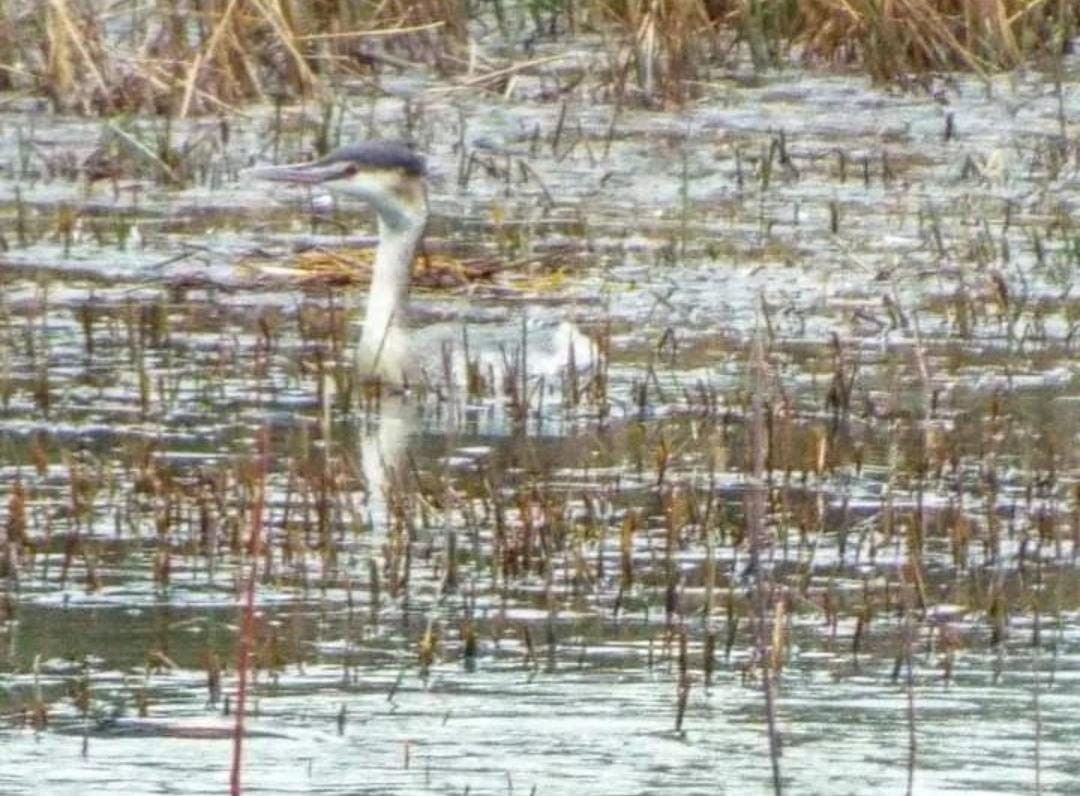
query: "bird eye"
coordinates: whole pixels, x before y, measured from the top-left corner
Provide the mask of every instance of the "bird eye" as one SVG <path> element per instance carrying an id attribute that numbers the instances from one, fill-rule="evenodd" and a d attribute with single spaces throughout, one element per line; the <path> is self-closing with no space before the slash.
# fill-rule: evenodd
<path id="1" fill-rule="evenodd" d="M 345 166 L 344 171 L 344 176 L 349 177 L 353 176 L 359 171 L 359 167 L 354 163 L 350 163 Z"/>

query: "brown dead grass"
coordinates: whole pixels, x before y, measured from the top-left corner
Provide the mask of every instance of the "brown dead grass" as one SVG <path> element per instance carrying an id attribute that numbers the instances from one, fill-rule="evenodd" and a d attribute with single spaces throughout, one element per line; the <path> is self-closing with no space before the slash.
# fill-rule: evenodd
<path id="1" fill-rule="evenodd" d="M 322 93 L 331 80 L 368 75 L 390 63 L 446 68 L 465 41 L 464 14 L 461 0 L 384 0 L 378 3 L 356 0 L 161 0 L 131 6 L 97 0 L 15 0 L 0 7 L 0 48 L 0 87 L 28 90 L 49 96 L 56 111 L 106 115 L 135 112 L 182 116 L 228 110 L 245 101 L 303 97 Z"/>
<path id="2" fill-rule="evenodd" d="M 796 37 L 810 57 L 861 61 L 878 79 L 891 80 L 903 74 L 956 69 L 966 69 L 981 73 L 1011 68 L 1036 53 L 1060 49 L 1068 32 L 1076 33 L 1077 2 L 1014 0 L 800 0 L 800 29 Z"/>
<path id="3" fill-rule="evenodd" d="M 703 71 L 709 61 L 720 21 L 711 14 L 710 4 L 696 0 L 618 0 L 618 2 L 599 3 L 598 18 L 612 23 L 621 34 L 610 52 L 611 81 L 618 96 L 624 96 L 631 86 L 647 101 L 658 100 L 670 103 L 682 103 L 693 95 L 692 85 L 703 76 Z"/>
<path id="4" fill-rule="evenodd" d="M 684 104 L 709 78 L 711 68 L 740 52 L 749 54 L 756 68 L 780 65 L 790 58 L 864 68 L 879 81 L 907 82 L 932 72 L 961 69 L 983 74 L 1012 67 L 1045 53 L 1056 57 L 1080 31 L 1080 0 L 542 0 L 515 5 L 458 0 L 148 0 L 139 4 L 98 0 L 10 0 L 0 5 L 0 89 L 28 90 L 49 97 L 56 110 L 88 114 L 149 113 L 177 116 L 226 111 L 252 100 L 286 100 L 323 94 L 344 79 L 369 79 L 382 70 L 421 65 L 443 74 L 474 69 L 477 50 L 468 48 L 472 32 L 486 37 L 478 53 L 495 75 L 505 72 L 504 63 L 492 62 L 488 56 L 503 47 L 514 65 L 514 50 L 530 37 L 507 23 L 507 14 L 547 20 L 538 36 L 549 37 L 588 31 L 600 33 L 607 50 L 605 74 L 600 77 L 616 100 L 663 106 Z M 499 30 L 503 43 L 491 37 Z"/>
<path id="5" fill-rule="evenodd" d="M 646 97 L 681 102 L 693 94 L 691 87 L 704 76 L 709 59 L 745 47 L 757 68 L 779 65 L 790 55 L 812 62 L 860 66 L 879 81 L 903 83 L 929 73 L 961 69 L 981 74 L 1012 68 L 1040 54 L 1059 55 L 1069 40 L 1080 33 L 1080 0 L 592 0 L 593 18 L 614 20 L 622 31 L 620 45 L 611 61 L 614 82 L 619 89 L 633 88 Z"/>

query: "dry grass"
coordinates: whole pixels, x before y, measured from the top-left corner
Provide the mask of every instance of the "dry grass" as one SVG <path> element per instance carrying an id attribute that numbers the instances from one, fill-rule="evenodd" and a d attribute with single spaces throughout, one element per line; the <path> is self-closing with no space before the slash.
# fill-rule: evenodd
<path id="1" fill-rule="evenodd" d="M 781 64 L 791 53 L 808 61 L 860 66 L 881 82 L 906 82 L 928 72 L 962 69 L 982 74 L 1013 67 L 1039 54 L 1059 55 L 1068 41 L 1080 32 L 1080 3 L 1073 0 L 794 0 L 594 0 L 588 5 L 592 23 L 612 23 L 622 34 L 609 59 L 612 85 L 620 98 L 631 88 L 648 101 L 682 102 L 694 95 L 693 87 L 705 76 L 709 63 L 742 47 L 758 69 Z"/>
<path id="2" fill-rule="evenodd" d="M 147 112 L 175 116 L 226 111 L 250 100 L 287 99 L 327 93 L 343 80 L 370 79 L 382 69 L 422 66 L 444 74 L 475 69 L 477 56 L 500 75 L 505 64 L 489 63 L 493 52 L 512 52 L 521 42 L 521 25 L 535 29 L 525 43 L 588 31 L 600 33 L 607 51 L 603 81 L 614 98 L 649 105 L 678 105 L 692 99 L 715 65 L 747 53 L 757 69 L 776 66 L 793 56 L 812 62 L 863 67 L 879 81 L 907 82 L 928 72 L 962 69 L 982 74 L 1012 67 L 1040 54 L 1059 55 L 1080 29 L 1080 0 L 582 0 L 534 0 L 519 5 L 443 0 L 154 0 L 142 3 L 95 0 L 9 0 L 0 9 L 0 89 L 28 90 L 50 97 L 56 110 L 92 114 Z M 475 34 L 481 47 L 467 46 Z"/>
<path id="3" fill-rule="evenodd" d="M 703 71 L 710 59 L 717 26 L 707 2 L 672 0 L 621 0 L 598 3 L 598 18 L 613 24 L 620 35 L 609 56 L 610 76 L 616 95 L 623 97 L 632 84 L 646 101 L 657 99 L 667 102 L 682 103 L 691 96 L 694 83 L 703 77 Z"/>
<path id="4" fill-rule="evenodd" d="M 8 55 L 0 65 L 0 88 L 29 90 L 48 96 L 58 111 L 108 115 L 123 112 L 148 112 L 176 116 L 229 110 L 241 102 L 318 94 L 336 79 L 369 75 L 385 63 L 416 63 L 445 69 L 465 39 L 464 16 L 459 0 L 363 2 L 359 0 L 202 0 L 158 0 L 148 3 L 105 3 L 100 0 L 13 0 L 0 13 L 0 51 Z"/>
<path id="5" fill-rule="evenodd" d="M 969 69 L 981 73 L 1014 67 L 1039 51 L 1060 52 L 1066 37 L 1076 34 L 1078 4 L 1074 2 L 1031 2 L 1024 0 L 829 0 L 799 0 L 800 22 L 797 37 L 809 57 L 859 61 L 878 79 L 890 81 L 906 74 L 949 69 Z"/>

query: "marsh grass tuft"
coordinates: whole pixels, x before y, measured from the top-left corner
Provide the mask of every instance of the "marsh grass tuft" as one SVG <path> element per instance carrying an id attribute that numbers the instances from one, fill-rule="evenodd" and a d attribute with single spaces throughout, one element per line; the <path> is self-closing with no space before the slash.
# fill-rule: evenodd
<path id="1" fill-rule="evenodd" d="M 378 81 L 381 70 L 422 67 L 443 75 L 466 73 L 463 86 L 509 91 L 516 73 L 544 60 L 527 57 L 477 74 L 466 44 L 478 29 L 492 31 L 513 49 L 518 45 L 511 33 L 516 21 L 534 29 L 537 37 L 550 39 L 599 32 L 605 51 L 602 87 L 617 103 L 669 106 L 691 102 L 713 78 L 715 66 L 730 64 L 741 50 L 759 71 L 793 59 L 863 68 L 879 81 L 917 85 L 936 71 L 963 69 L 983 75 L 1041 57 L 1050 68 L 1059 68 L 1061 52 L 1077 34 L 1080 16 L 1073 2 L 1028 3 L 1021 0 L 908 0 L 883 4 L 874 0 L 589 0 L 573 3 L 480 4 L 456 0 L 391 0 L 377 4 L 353 0 L 304 4 L 298 0 L 215 0 L 199 3 L 158 0 L 137 4 L 122 23 L 101 12 L 97 0 L 13 0 L 0 13 L 0 51 L 8 55 L 0 67 L 0 89 L 28 90 L 47 96 L 55 111 L 108 116 L 134 112 L 180 118 L 196 114 L 233 113 L 244 103 L 327 97 L 333 88 L 350 81 Z"/>
<path id="2" fill-rule="evenodd" d="M 19 0 L 5 5 L 0 21 L 0 42 L 13 61 L 0 65 L 0 85 L 45 93 L 56 111 L 110 116 L 119 113 L 136 112 L 178 117 L 235 110 L 238 104 L 253 100 L 266 101 L 275 96 L 308 97 L 325 91 L 330 80 L 369 76 L 383 64 L 416 64 L 451 70 L 465 37 L 466 16 L 460 0 L 427 0 L 373 4 L 352 0 L 335 3 L 306 3 L 295 0 L 213 0 L 204 4 L 159 0 L 139 4 L 120 21 L 102 13 L 96 0 L 46 0 L 40 3 Z"/>

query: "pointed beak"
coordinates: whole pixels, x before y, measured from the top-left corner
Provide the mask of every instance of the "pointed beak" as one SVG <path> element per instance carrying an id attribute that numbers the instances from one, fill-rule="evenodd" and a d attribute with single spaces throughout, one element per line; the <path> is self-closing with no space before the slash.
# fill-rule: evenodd
<path id="1" fill-rule="evenodd" d="M 350 174 L 351 164 L 344 162 L 338 162 L 327 164 L 319 162 L 264 167 L 253 169 L 248 173 L 254 178 L 269 181 L 309 185 L 319 184 L 342 178 Z"/>

